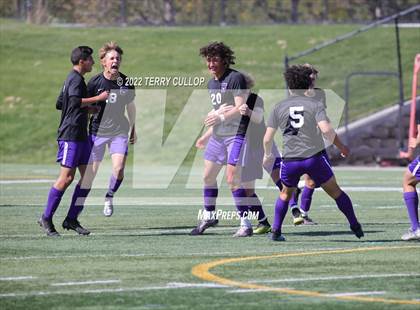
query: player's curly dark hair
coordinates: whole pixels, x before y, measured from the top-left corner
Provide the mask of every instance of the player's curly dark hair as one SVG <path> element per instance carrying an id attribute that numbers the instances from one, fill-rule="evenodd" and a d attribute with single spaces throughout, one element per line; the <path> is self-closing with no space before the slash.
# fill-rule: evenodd
<path id="1" fill-rule="evenodd" d="M 312 84 L 311 74 L 313 73 L 312 69 L 307 66 L 303 65 L 292 65 L 291 67 L 287 68 L 287 69 L 284 73 L 284 75 L 288 88 L 292 90 L 307 90 Z"/>
<path id="2" fill-rule="evenodd" d="M 213 42 L 201 48 L 199 52 L 200 56 L 207 58 L 208 57 L 220 57 L 223 61 L 227 69 L 230 65 L 231 65 L 235 64 L 234 59 L 235 61 L 235 58 L 233 50 L 222 42 Z"/>

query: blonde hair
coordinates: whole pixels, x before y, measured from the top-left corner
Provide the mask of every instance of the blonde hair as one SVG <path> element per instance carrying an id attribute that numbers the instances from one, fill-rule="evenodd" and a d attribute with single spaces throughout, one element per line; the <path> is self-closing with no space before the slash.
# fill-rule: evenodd
<path id="1" fill-rule="evenodd" d="M 99 49 L 99 57 L 101 60 L 105 57 L 108 52 L 114 50 L 120 54 L 120 57 L 123 53 L 123 50 L 120 48 L 116 42 L 111 41 L 106 43 Z"/>

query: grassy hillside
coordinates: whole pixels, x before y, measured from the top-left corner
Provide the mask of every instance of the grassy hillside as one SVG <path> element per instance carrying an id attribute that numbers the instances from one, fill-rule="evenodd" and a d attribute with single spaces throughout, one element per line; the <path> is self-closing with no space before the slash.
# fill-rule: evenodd
<path id="1" fill-rule="evenodd" d="M 60 116 L 54 107 L 56 97 L 70 67 L 69 52 L 76 45 L 90 45 L 97 51 L 105 41 L 116 40 L 124 48 L 123 72 L 130 76 L 208 76 L 204 65 L 198 55 L 198 48 L 212 40 L 223 40 L 236 50 L 237 68 L 251 73 L 256 79 L 256 88 L 278 88 L 284 86 L 281 74 L 283 67 L 282 61 L 286 52 L 290 55 L 313 46 L 325 40 L 358 28 L 354 25 L 326 26 L 292 26 L 288 25 L 243 27 L 121 28 L 64 28 L 40 26 L 32 26 L 2 19 L 1 23 L 0 60 L 0 108 L 1 118 L 0 143 L 0 162 L 52 162 L 56 151 L 55 134 Z M 383 27 L 369 32 L 354 39 L 324 50 L 302 60 L 314 63 L 320 70 L 319 87 L 330 88 L 343 95 L 345 76 L 353 71 L 366 70 L 396 70 L 396 64 L 394 40 L 395 35 L 393 27 Z M 390 78 L 370 80 L 357 78 L 352 85 L 351 117 L 355 118 L 395 102 L 398 97 L 396 80 Z M 405 84 L 405 95 L 409 96 L 414 55 L 419 52 L 420 29 L 401 29 L 403 61 Z M 167 128 L 174 122 L 188 94 L 185 89 L 169 95 L 166 114 Z M 100 67 L 97 63 L 94 70 L 86 79 L 99 72 Z"/>

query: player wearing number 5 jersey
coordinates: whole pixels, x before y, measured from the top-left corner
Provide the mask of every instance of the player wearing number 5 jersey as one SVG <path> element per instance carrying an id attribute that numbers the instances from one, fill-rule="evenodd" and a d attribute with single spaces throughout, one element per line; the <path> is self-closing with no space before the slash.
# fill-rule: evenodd
<path id="1" fill-rule="evenodd" d="M 107 100 L 98 102 L 98 104 L 101 108 L 100 113 L 91 116 L 89 126 L 89 132 L 92 143 L 92 149 L 91 160 L 93 163 L 92 179 L 86 181 L 86 187 L 90 187 L 92 181 L 98 170 L 100 163 L 103 159 L 106 146 L 108 146 L 112 161 L 112 174 L 109 183 L 109 187 L 105 197 L 105 203 L 103 212 L 105 216 L 111 216 L 113 213 L 113 197 L 123 180 L 125 164 L 128 150 L 128 143 L 134 144 L 136 141 L 135 120 L 136 110 L 134 102 L 135 93 L 133 85 L 127 86 L 127 77 L 119 71 L 123 51 L 115 42 L 108 42 L 99 51 L 99 55 L 103 69 L 103 72 L 91 78 L 87 86 L 88 94 L 93 95 L 105 90 L 109 91 L 109 96 Z M 128 120 L 125 115 L 125 111 L 127 111 Z"/>
<path id="2" fill-rule="evenodd" d="M 308 67 L 297 65 L 287 69 L 284 75 L 290 92 L 290 97 L 276 105 L 269 116 L 266 133 L 264 137 L 264 162 L 269 163 L 274 157 L 271 153 L 273 138 L 278 128 L 282 132 L 282 147 L 283 161 L 281 165 L 281 179 L 284 186 L 276 202 L 271 238 L 275 241 L 282 241 L 286 240 L 281 234 L 281 227 L 288 208 L 288 203 L 298 184 L 300 178 L 303 174 L 307 174 L 318 184 L 335 200 L 340 211 L 344 213 L 354 234 L 359 238 L 364 235 L 360 224 L 356 218 L 350 198 L 341 190 L 336 181 L 330 165 L 322 153 L 325 148 L 322 135 L 335 144 L 345 156 L 350 152 L 338 139 L 328 120 L 323 104 L 304 95 L 312 83 L 310 76 L 313 71 Z"/>

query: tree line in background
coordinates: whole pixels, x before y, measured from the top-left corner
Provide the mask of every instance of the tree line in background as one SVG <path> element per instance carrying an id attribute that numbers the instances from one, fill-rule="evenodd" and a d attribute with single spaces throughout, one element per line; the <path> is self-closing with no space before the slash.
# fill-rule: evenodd
<path id="1" fill-rule="evenodd" d="M 93 25 L 144 25 L 148 26 L 199 25 L 231 25 L 254 24 L 299 23 L 362 23 L 376 20 L 393 14 L 418 4 L 418 0 L 88 0 L 11 0 L 9 1 L 0 1 L 0 16 L 25 20 L 29 23 L 39 24 L 58 23 L 71 23 Z M 403 18 L 407 22 L 418 22 L 420 18 L 420 12 L 417 11 Z"/>

